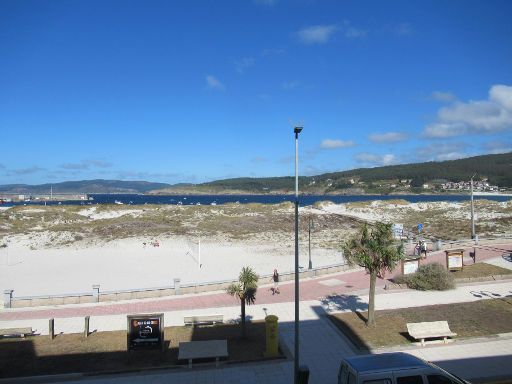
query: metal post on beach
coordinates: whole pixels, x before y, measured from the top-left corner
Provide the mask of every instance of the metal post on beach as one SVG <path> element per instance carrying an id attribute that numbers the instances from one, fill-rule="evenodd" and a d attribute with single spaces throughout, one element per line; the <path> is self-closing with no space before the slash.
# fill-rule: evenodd
<path id="1" fill-rule="evenodd" d="M 313 221 L 311 217 L 309 217 L 308 232 L 308 240 L 309 254 L 309 258 L 308 269 L 310 270 L 312 269 L 311 250 L 311 231 L 313 228 Z"/>
<path id="2" fill-rule="evenodd" d="M 298 236 L 299 214 L 298 176 L 298 134 L 302 131 L 302 127 L 294 127 L 295 141 L 295 320 L 294 345 L 295 349 L 294 356 L 294 383 L 298 384 L 299 364 L 299 249 Z"/>

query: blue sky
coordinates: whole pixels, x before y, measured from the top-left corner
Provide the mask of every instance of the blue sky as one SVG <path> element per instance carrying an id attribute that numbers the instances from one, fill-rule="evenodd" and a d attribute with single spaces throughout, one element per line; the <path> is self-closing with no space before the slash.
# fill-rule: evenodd
<path id="1" fill-rule="evenodd" d="M 478 154 L 512 152 L 512 3 L 508 1 L 317 1 L 311 0 L 155 1 L 46 1 L 0 0 L 0 184 L 21 183 L 33 184 L 97 178 L 169 182 L 201 182 L 224 178 L 246 176 L 254 177 L 294 175 L 294 125 L 304 125 L 299 141 L 301 174 L 311 175 L 354 168 L 461 158 Z"/>

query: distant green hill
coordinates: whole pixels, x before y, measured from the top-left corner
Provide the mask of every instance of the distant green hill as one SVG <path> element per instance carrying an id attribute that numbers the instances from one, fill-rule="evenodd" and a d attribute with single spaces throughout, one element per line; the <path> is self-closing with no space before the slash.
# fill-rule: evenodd
<path id="1" fill-rule="evenodd" d="M 57 183 L 37 185 L 16 184 L 4 185 L 0 185 L 0 192 L 14 194 L 49 194 L 51 188 L 54 194 L 86 193 L 145 193 L 152 190 L 165 188 L 171 185 L 163 183 L 155 183 L 143 181 L 130 181 L 108 180 L 97 179 L 95 180 L 72 181 Z"/>
<path id="2" fill-rule="evenodd" d="M 512 188 L 512 152 L 507 154 L 486 155 L 456 160 L 398 165 L 370 168 L 361 168 L 352 170 L 299 178 L 299 184 L 301 192 L 322 193 L 350 192 L 359 191 L 382 193 L 384 189 L 389 192 L 389 185 L 396 181 L 398 188 L 402 180 L 413 188 L 419 188 L 425 183 L 445 181 L 467 181 L 476 173 L 475 180 L 487 179 L 490 184 L 506 188 Z M 273 177 L 271 178 L 239 178 L 220 180 L 197 185 L 196 188 L 218 190 L 229 189 L 263 193 L 280 191 L 285 192 L 294 191 L 294 177 Z"/>

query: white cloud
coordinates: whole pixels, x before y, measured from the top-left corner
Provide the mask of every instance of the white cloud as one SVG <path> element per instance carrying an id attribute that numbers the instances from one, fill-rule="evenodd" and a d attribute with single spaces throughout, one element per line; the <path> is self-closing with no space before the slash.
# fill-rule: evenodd
<path id="1" fill-rule="evenodd" d="M 408 136 L 406 133 L 398 132 L 386 132 L 388 133 L 378 134 L 373 134 L 369 135 L 369 139 L 373 142 L 377 143 L 381 143 L 398 142 L 407 140 Z"/>
<path id="2" fill-rule="evenodd" d="M 462 102 L 455 102 L 449 106 L 441 108 L 438 112 L 437 121 L 426 126 L 423 133 L 425 137 L 432 138 L 443 138 L 469 134 L 487 134 L 512 129 L 512 86 L 498 85 L 493 85 L 489 92 L 489 100 Z"/>
<path id="3" fill-rule="evenodd" d="M 224 90 L 226 88 L 225 87 L 216 77 L 211 75 L 207 75 L 206 77 L 207 87 L 210 89 L 220 90 Z"/>
<path id="4" fill-rule="evenodd" d="M 377 166 L 383 166 L 395 164 L 397 161 L 396 156 L 392 154 L 388 154 L 382 155 L 367 153 L 360 153 L 355 156 L 356 160 L 364 165 Z"/>
<path id="5" fill-rule="evenodd" d="M 340 29 L 335 25 L 318 25 L 304 28 L 298 31 L 297 34 L 299 41 L 305 44 L 322 44 L 328 42 L 333 33 Z"/>
<path id="6" fill-rule="evenodd" d="M 352 147 L 356 144 L 353 141 L 349 140 L 350 141 L 338 140 L 326 139 L 321 142 L 320 148 L 325 149 L 334 149 Z"/>
<path id="7" fill-rule="evenodd" d="M 431 97 L 432 100 L 443 102 L 450 102 L 455 100 L 456 99 L 455 95 L 449 92 L 435 91 L 433 91 L 430 97 Z"/>
<path id="8" fill-rule="evenodd" d="M 235 61 L 234 65 L 237 72 L 241 74 L 245 73 L 246 70 L 251 67 L 255 64 L 255 59 L 251 57 L 245 57 Z"/>

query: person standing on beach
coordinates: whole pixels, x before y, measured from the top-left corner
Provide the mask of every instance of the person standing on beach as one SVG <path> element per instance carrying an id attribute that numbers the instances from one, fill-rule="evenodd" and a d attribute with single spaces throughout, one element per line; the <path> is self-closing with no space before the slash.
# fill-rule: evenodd
<path id="1" fill-rule="evenodd" d="M 272 292 L 273 296 L 276 292 L 278 294 L 280 293 L 279 288 L 279 274 L 277 270 L 278 269 L 274 269 L 273 275 L 271 279 L 272 280 L 274 285 L 273 284 Z"/>

